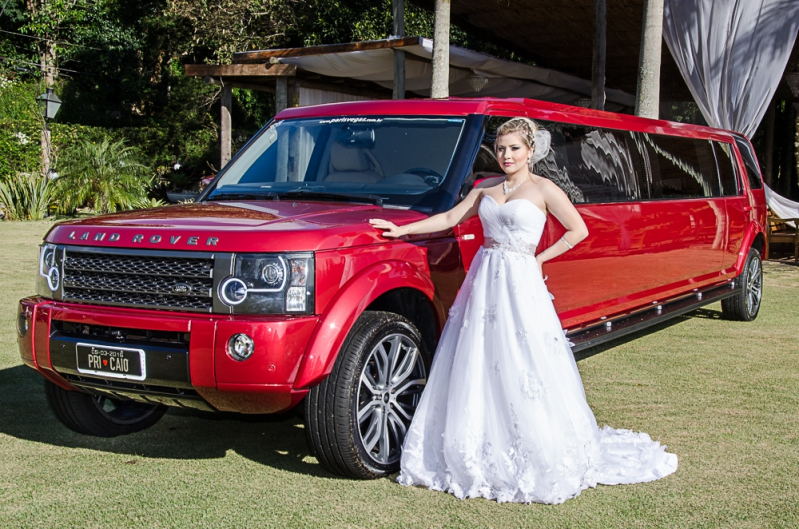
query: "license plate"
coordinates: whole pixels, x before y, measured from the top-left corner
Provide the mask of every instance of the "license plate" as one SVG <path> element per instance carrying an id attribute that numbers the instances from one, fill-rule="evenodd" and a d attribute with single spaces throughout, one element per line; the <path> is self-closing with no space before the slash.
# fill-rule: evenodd
<path id="1" fill-rule="evenodd" d="M 146 371 L 145 352 L 140 349 L 84 343 L 78 343 L 76 347 L 77 363 L 78 372 L 106 377 L 126 379 L 139 381 L 146 379 Z"/>

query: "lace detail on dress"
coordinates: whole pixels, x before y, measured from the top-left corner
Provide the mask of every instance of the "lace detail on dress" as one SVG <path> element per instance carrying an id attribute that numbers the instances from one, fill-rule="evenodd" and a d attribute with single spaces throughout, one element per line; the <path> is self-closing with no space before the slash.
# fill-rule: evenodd
<path id="1" fill-rule="evenodd" d="M 490 325 L 495 329 L 497 321 L 497 305 L 491 305 L 483 309 L 483 317 L 486 323 Z"/>

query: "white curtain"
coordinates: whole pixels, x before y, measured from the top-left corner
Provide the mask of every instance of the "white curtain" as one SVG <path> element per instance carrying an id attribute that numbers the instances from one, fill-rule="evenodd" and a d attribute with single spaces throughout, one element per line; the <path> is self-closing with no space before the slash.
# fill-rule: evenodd
<path id="1" fill-rule="evenodd" d="M 799 204 L 779 195 L 767 186 L 764 185 L 767 202 L 769 207 L 776 216 L 782 219 L 799 218 Z M 794 222 L 788 222 L 792 227 L 796 227 Z"/>
<path id="2" fill-rule="evenodd" d="M 751 138 L 757 128 L 772 99 L 790 56 L 799 27 L 799 0 L 665 0 L 663 36 L 688 86 L 708 123 L 712 126 L 740 132 Z"/>

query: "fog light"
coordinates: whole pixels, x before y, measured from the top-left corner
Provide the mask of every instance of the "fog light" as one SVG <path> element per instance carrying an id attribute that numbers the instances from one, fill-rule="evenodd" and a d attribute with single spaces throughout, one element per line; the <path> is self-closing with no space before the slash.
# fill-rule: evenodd
<path id="1" fill-rule="evenodd" d="M 20 337 L 23 338 L 25 337 L 28 331 L 28 320 L 24 312 L 18 315 L 17 324 L 17 330 Z"/>
<path id="2" fill-rule="evenodd" d="M 227 347 L 227 352 L 230 357 L 238 361 L 244 361 L 251 357 L 254 351 L 254 342 L 252 338 L 245 334 L 236 334 L 229 339 Z"/>
<path id="3" fill-rule="evenodd" d="M 290 287 L 287 292 L 286 297 L 286 311 L 301 312 L 306 310 L 306 289 L 303 287 Z"/>

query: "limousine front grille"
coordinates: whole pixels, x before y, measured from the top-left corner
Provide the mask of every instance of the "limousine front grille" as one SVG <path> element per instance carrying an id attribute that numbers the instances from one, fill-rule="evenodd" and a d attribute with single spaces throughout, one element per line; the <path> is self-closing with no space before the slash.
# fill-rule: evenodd
<path id="1" fill-rule="evenodd" d="M 153 308 L 210 312 L 213 305 L 213 273 L 214 261 L 212 257 L 167 257 L 139 254 L 106 253 L 69 248 L 65 252 L 63 264 L 63 300 L 71 301 Z"/>

